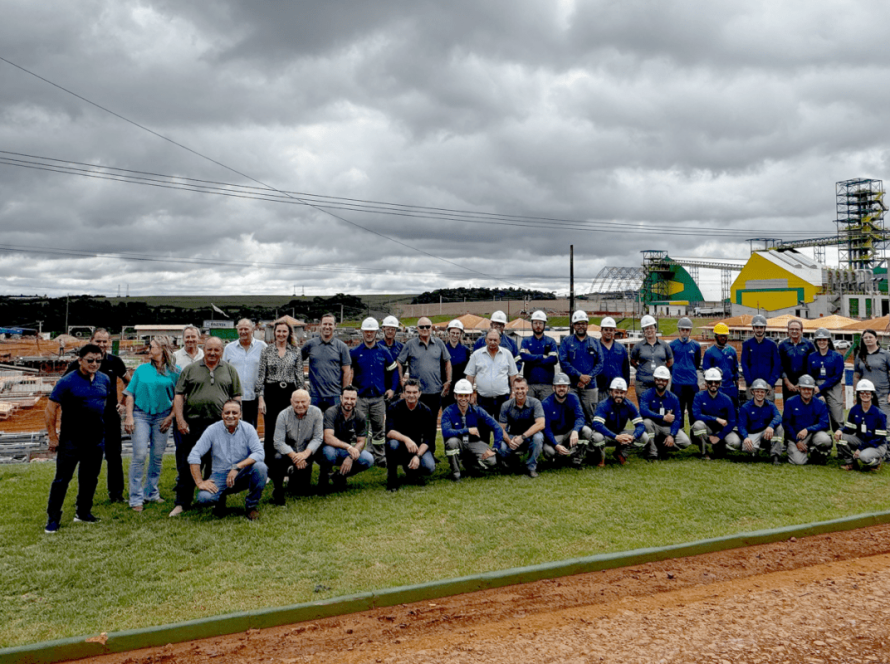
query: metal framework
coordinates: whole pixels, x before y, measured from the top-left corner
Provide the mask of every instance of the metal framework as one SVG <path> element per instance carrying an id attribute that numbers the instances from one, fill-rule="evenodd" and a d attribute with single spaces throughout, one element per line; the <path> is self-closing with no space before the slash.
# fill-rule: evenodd
<path id="1" fill-rule="evenodd" d="M 626 297 L 634 298 L 639 291 L 646 276 L 646 269 L 639 267 L 612 267 L 606 266 L 594 278 L 590 286 L 589 293 L 617 298 Z"/>
<path id="2" fill-rule="evenodd" d="M 882 180 L 869 179 L 853 179 L 836 183 L 837 229 L 837 242 L 839 249 L 839 262 L 853 269 L 872 269 L 885 264 L 888 239 L 884 224 L 884 214 L 887 208 L 883 201 L 884 191 Z"/>

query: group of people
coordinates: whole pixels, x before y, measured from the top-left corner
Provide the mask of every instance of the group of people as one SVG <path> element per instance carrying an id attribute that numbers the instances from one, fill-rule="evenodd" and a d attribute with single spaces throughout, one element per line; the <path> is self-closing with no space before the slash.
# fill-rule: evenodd
<path id="1" fill-rule="evenodd" d="M 855 364 L 857 402 L 845 417 L 842 396 L 844 362 L 826 330 L 817 331 L 815 346 L 803 338 L 800 320 L 788 323 L 788 338 L 777 344 L 766 336 L 766 319 L 756 315 L 739 361 L 724 324 L 714 326 L 715 344 L 703 353 L 687 317 L 678 322 L 679 338 L 670 343 L 658 338 L 655 318 L 642 317 L 643 338 L 629 352 L 617 339 L 614 319 L 602 319 L 600 340 L 588 334 L 588 315 L 580 310 L 571 315 L 572 332 L 559 343 L 545 333 L 547 314 L 538 310 L 531 315 L 532 333 L 518 345 L 504 333 L 506 315 L 493 313 L 489 331 L 471 348 L 464 345 L 461 321 L 449 322 L 444 341 L 433 334 L 429 318 L 418 319 L 417 336 L 399 343 L 397 318 L 365 319 L 361 325 L 362 343 L 351 349 L 337 337 L 335 316 L 322 316 L 319 335 L 300 345 L 286 320 L 275 321 L 270 345 L 255 338 L 251 320 L 237 322 L 238 340 L 228 344 L 212 336 L 200 348 L 198 328 L 186 327 L 179 351 L 163 336 L 150 341 L 149 361 L 131 372 L 111 353 L 109 332 L 98 329 L 52 392 L 45 415 L 51 450 L 58 450 L 56 475 L 50 491 L 46 532 L 58 531 L 66 489 L 78 464 L 79 482 L 75 521 L 94 522 L 92 503 L 103 456 L 107 459 L 109 499 L 123 501 L 120 420 L 133 439 L 133 457 L 129 468 L 128 505 L 139 513 L 146 502 L 164 502 L 157 489 L 169 430 L 173 427 L 177 470 L 173 518 L 197 503 L 212 504 L 217 515 L 226 514 L 226 495 L 246 490 L 246 517 L 254 521 L 266 482 L 273 483 L 271 502 L 284 505 L 287 494 L 309 494 L 314 463 L 319 465 L 318 492 L 341 490 L 349 477 L 376 465 L 387 470 L 387 490 L 399 490 L 401 466 L 407 478 L 418 482 L 435 471 L 438 415 L 450 479 L 497 469 L 537 477 L 538 460 L 575 467 L 605 464 L 607 445 L 622 466 L 634 450 L 653 462 L 695 443 L 704 459 L 734 450 L 753 455 L 764 452 L 777 464 L 784 454 L 791 464 L 824 463 L 836 441 L 843 468 L 878 467 L 887 453 L 887 414 L 890 409 L 890 353 L 880 349 L 875 331 L 865 330 Z M 784 414 L 774 406 L 775 384 L 783 381 Z M 626 397 L 633 365 L 638 406 Z M 740 406 L 739 375 L 745 378 L 748 400 Z M 264 415 L 265 440 L 257 435 L 258 414 Z M 123 402 L 118 398 L 117 379 L 124 383 Z"/>

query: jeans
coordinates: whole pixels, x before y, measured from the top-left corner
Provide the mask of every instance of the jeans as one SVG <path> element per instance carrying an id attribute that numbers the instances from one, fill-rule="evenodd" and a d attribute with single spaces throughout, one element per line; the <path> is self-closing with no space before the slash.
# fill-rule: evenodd
<path id="1" fill-rule="evenodd" d="M 47 510 L 49 520 L 58 522 L 62 515 L 62 507 L 69 484 L 78 465 L 78 491 L 76 503 L 76 516 L 90 515 L 103 459 L 103 447 L 102 443 L 81 445 L 71 442 L 62 442 L 58 448 L 56 462 L 56 473 L 50 489 Z"/>
<path id="2" fill-rule="evenodd" d="M 150 414 L 134 406 L 134 418 L 135 428 L 132 438 L 133 453 L 129 469 L 129 505 L 133 507 L 142 505 L 144 501 L 155 500 L 159 498 L 158 484 L 162 469 L 163 458 L 167 443 L 167 432 L 161 432 L 160 427 L 164 419 L 170 415 L 171 410 L 156 414 Z M 149 463 L 147 474 L 145 470 L 147 458 Z M 143 491 L 143 480 L 145 480 L 145 487 Z"/>
<path id="3" fill-rule="evenodd" d="M 334 447 L 330 445 L 322 445 L 321 449 L 322 457 L 319 461 L 320 468 L 323 476 L 329 474 L 332 467 L 341 465 L 350 456 L 346 449 Z M 368 469 L 374 464 L 373 456 L 366 450 L 362 450 L 358 458 L 353 460 L 351 469 L 348 475 L 351 476 Z"/>
<path id="4" fill-rule="evenodd" d="M 435 469 L 435 460 L 431 451 L 427 450 L 420 458 L 420 463 L 417 469 L 411 472 L 407 467 L 414 455 L 409 453 L 404 443 L 387 437 L 385 448 L 386 452 L 388 475 L 388 482 L 392 483 L 396 480 L 398 471 L 398 466 L 402 465 L 407 474 L 417 474 L 425 476 L 433 475 Z"/>
<path id="5" fill-rule="evenodd" d="M 198 504 L 217 503 L 224 500 L 227 495 L 241 492 L 246 490 L 248 492 L 245 501 L 245 507 L 248 511 L 256 508 L 263 493 L 267 478 L 267 466 L 262 462 L 257 461 L 253 464 L 241 469 L 236 477 L 233 487 L 227 488 L 226 481 L 229 471 L 213 472 L 210 479 L 217 487 L 217 493 L 199 490 L 196 501 Z"/>
<path id="6" fill-rule="evenodd" d="M 528 453 L 525 461 L 526 469 L 529 471 L 536 470 L 537 462 L 542 450 L 544 442 L 544 437 L 542 432 L 537 432 L 530 438 L 524 437 L 522 442 L 515 450 L 510 448 L 509 444 L 505 441 L 502 441 L 499 446 L 498 453 L 506 465 L 511 468 L 519 464 L 521 460 L 521 456 L 524 452 Z"/>

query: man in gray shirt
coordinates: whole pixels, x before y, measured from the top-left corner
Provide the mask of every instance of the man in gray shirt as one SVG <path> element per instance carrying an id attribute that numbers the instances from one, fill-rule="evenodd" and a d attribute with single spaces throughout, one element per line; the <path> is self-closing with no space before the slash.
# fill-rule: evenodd
<path id="1" fill-rule="evenodd" d="M 310 389 L 312 405 L 317 406 L 323 412 L 332 406 L 339 405 L 342 386 L 350 384 L 352 379 L 351 360 L 348 346 L 334 335 L 337 320 L 333 314 L 326 314 L 321 318 L 320 335 L 305 342 L 301 349 L 302 359 L 308 361 Z"/>
<path id="2" fill-rule="evenodd" d="M 432 336 L 430 318 L 423 317 L 417 321 L 418 336 L 408 341 L 402 349 L 397 361 L 402 386 L 407 378 L 405 369 L 407 364 L 410 377 L 420 380 L 421 392 L 420 401 L 430 409 L 434 416 L 438 418 L 442 397 L 451 388 L 451 357 L 444 342 L 440 339 Z M 443 367 L 445 378 L 443 382 Z"/>
<path id="3" fill-rule="evenodd" d="M 499 450 L 499 456 L 508 469 L 515 471 L 520 469 L 520 455 L 526 452 L 525 471 L 530 478 L 535 478 L 539 475 L 536 471 L 537 461 L 543 448 L 546 419 L 544 410 L 540 400 L 528 396 L 528 385 L 526 379 L 520 375 L 513 383 L 514 397 L 508 400 L 502 405 L 499 416 L 499 423 L 504 431 L 504 437 Z"/>
<path id="4" fill-rule="evenodd" d="M 283 410 L 279 413 L 276 423 L 274 440 L 275 458 L 269 460 L 269 475 L 274 484 L 272 499 L 273 504 L 285 505 L 285 488 L 299 495 L 308 495 L 309 491 L 315 454 L 323 443 L 323 415 L 320 409 L 310 404 L 310 395 L 305 389 L 298 389 L 293 392 L 291 399 L 291 407 Z"/>

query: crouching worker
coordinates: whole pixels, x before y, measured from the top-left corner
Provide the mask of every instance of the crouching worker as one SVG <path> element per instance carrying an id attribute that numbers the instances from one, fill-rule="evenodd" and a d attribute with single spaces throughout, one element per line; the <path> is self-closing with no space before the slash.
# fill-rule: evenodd
<path id="1" fill-rule="evenodd" d="M 864 378 L 856 386 L 857 402 L 850 410 L 842 428 L 835 432 L 838 454 L 843 470 L 852 470 L 857 467 L 857 462 L 870 469 L 879 469 L 887 450 L 887 417 L 875 403 L 877 396 L 874 383 Z"/>
<path id="2" fill-rule="evenodd" d="M 457 382 L 454 389 L 456 403 L 446 408 L 441 417 L 441 425 L 445 448 L 445 453 L 450 465 L 452 481 L 458 482 L 461 478 L 460 459 L 464 461 L 464 467 L 469 471 L 488 471 L 497 468 L 496 451 L 481 439 L 479 426 L 488 427 L 494 434 L 494 448 L 499 447 L 503 439 L 503 431 L 494 418 L 484 410 L 469 403 L 474 388 L 468 380 L 462 379 Z"/>
<path id="3" fill-rule="evenodd" d="M 388 491 L 397 491 L 399 487 L 398 478 L 398 465 L 403 466 L 406 474 L 412 480 L 431 475 L 435 470 L 435 462 L 436 418 L 425 404 L 420 403 L 420 381 L 410 377 L 405 383 L 403 391 L 403 398 L 391 405 L 386 414 L 386 442 L 385 447 Z"/>
<path id="4" fill-rule="evenodd" d="M 696 420 L 692 428 L 692 434 L 699 442 L 702 459 L 710 460 L 706 445 L 710 443 L 715 454 L 723 455 L 728 447 L 738 449 L 742 441 L 733 430 L 737 422 L 736 408 L 731 398 L 721 391 L 722 373 L 718 368 L 709 368 L 704 375 L 706 389 L 699 392 L 693 400 L 693 416 Z"/>
<path id="5" fill-rule="evenodd" d="M 578 397 L 569 391 L 570 379 L 566 374 L 556 373 L 553 380 L 553 394 L 543 400 L 542 405 L 545 415 L 544 441 L 542 453 L 546 461 L 555 462 L 562 460 L 571 464 L 575 468 L 581 468 L 588 453 L 590 442 L 593 436 L 593 431 L 586 423 L 585 417 Z"/>
<path id="6" fill-rule="evenodd" d="M 766 399 L 770 391 L 767 381 L 757 378 L 748 389 L 753 399 L 745 403 L 739 411 L 738 426 L 738 436 L 741 440 L 741 445 L 736 444 L 735 436 L 728 444 L 729 448 L 756 456 L 759 451 L 768 451 L 773 464 L 779 466 L 781 455 L 784 449 L 784 432 L 781 425 L 782 417 L 774 403 Z"/>
<path id="7" fill-rule="evenodd" d="M 226 498 L 228 494 L 248 491 L 245 501 L 246 517 L 253 522 L 259 515 L 257 508 L 267 480 L 267 468 L 264 462 L 264 448 L 253 426 L 241 421 L 241 403 L 235 400 L 225 401 L 222 411 L 222 420 L 207 427 L 188 457 L 191 474 L 198 489 L 197 504 L 214 503 L 214 515 L 219 517 L 226 516 Z M 209 480 L 203 480 L 201 474 L 201 457 L 209 452 L 212 458 L 211 473 Z"/>
<path id="8" fill-rule="evenodd" d="M 649 440 L 646 451 L 647 460 L 652 461 L 667 457 L 669 453 L 690 447 L 691 441 L 682 428 L 683 420 L 679 398 L 667 389 L 671 379 L 670 371 L 664 366 L 655 369 L 653 376 L 655 387 L 648 390 L 639 397 L 640 411 Z"/>
<path id="9" fill-rule="evenodd" d="M 284 409 L 278 414 L 274 431 L 274 456 L 266 460 L 270 478 L 274 484 L 272 503 L 280 506 L 285 504 L 285 488 L 292 494 L 303 496 L 309 495 L 313 465 L 320 457 L 317 453 L 323 443 L 323 414 L 319 408 L 310 404 L 311 400 L 309 392 L 304 389 L 297 389 L 291 394 L 290 406 Z"/>
<path id="10" fill-rule="evenodd" d="M 794 465 L 803 465 L 807 464 L 824 465 L 831 451 L 833 442 L 829 432 L 830 428 L 829 411 L 827 406 L 821 399 L 814 399 L 816 384 L 811 376 L 804 374 L 798 380 L 799 395 L 791 398 L 786 402 L 783 415 L 783 428 L 786 433 L 788 461 Z"/>
<path id="11" fill-rule="evenodd" d="M 358 398 L 357 389 L 351 385 L 342 387 L 339 405 L 330 406 L 324 413 L 323 426 L 324 444 L 321 449 L 322 456 L 319 461 L 320 473 L 318 485 L 320 493 L 324 494 L 331 490 L 338 491 L 345 489 L 348 477 L 364 471 L 374 465 L 374 459 L 371 453 L 364 449 L 366 441 L 367 420 L 355 410 Z M 332 474 L 332 485 L 328 482 Z"/>
<path id="12" fill-rule="evenodd" d="M 598 405 L 593 422 L 594 433 L 592 443 L 599 453 L 598 466 L 605 466 L 605 445 L 615 445 L 615 457 L 619 464 L 624 465 L 631 447 L 642 448 L 647 445 L 648 439 L 643 422 L 635 405 L 626 399 L 627 384 L 623 378 L 618 377 L 613 379 L 610 385 L 610 397 Z M 624 430 L 629 421 L 634 428 L 631 434 Z"/>
<path id="13" fill-rule="evenodd" d="M 507 470 L 520 471 L 522 460 L 519 455 L 526 454 L 524 472 L 532 479 L 537 477 L 537 461 L 543 446 L 544 437 L 542 432 L 545 426 L 545 416 L 540 400 L 528 396 L 528 385 L 525 378 L 520 376 L 514 382 L 513 397 L 501 406 L 499 419 L 504 435 L 504 439 L 499 449 L 499 453 Z"/>

